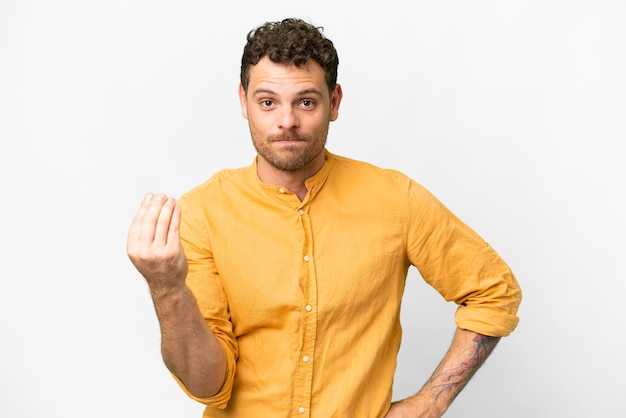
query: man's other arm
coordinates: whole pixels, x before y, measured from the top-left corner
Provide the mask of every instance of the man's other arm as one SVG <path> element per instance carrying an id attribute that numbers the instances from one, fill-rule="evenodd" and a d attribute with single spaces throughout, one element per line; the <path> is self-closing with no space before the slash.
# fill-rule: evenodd
<path id="1" fill-rule="evenodd" d="M 208 398 L 218 393 L 225 380 L 227 365 L 224 349 L 203 319 L 193 295 L 185 283 L 188 270 L 188 265 L 180 240 L 180 226 L 181 210 L 173 198 L 160 194 L 147 194 L 130 226 L 127 244 L 127 253 L 132 262 L 148 283 L 158 319 L 162 336 L 161 347 L 163 359 L 169 370 L 182 381 L 192 395 L 202 398 Z"/>
<path id="2" fill-rule="evenodd" d="M 485 361 L 494 349 L 500 338 L 487 336 L 463 329 L 457 328 L 452 342 L 446 354 L 428 381 L 416 395 L 397 402 L 393 403 L 385 418 L 438 418 L 442 416 L 455 398 Z"/>

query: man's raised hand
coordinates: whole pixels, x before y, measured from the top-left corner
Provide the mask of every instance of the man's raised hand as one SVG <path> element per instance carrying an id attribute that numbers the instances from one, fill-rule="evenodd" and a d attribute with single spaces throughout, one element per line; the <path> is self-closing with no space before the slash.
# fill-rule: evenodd
<path id="1" fill-rule="evenodd" d="M 129 228 L 127 243 L 127 254 L 134 265 L 147 281 L 153 295 L 158 294 L 167 294 L 183 287 L 188 270 L 188 264 L 180 240 L 180 225 L 181 211 L 174 198 L 165 195 L 160 193 L 155 195 L 149 192 L 144 198 Z"/>

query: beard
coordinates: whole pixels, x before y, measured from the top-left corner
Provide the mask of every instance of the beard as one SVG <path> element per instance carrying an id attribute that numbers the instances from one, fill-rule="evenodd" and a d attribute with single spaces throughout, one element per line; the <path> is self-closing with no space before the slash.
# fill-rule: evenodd
<path id="1" fill-rule="evenodd" d="M 296 172 L 305 169 L 324 149 L 328 131 L 328 126 L 325 129 L 313 135 L 300 135 L 294 134 L 290 135 L 272 136 L 265 138 L 260 138 L 253 131 L 251 133 L 253 144 L 258 154 L 266 160 L 271 165 L 279 170 L 289 172 Z M 291 146 L 282 146 L 280 150 L 276 149 L 275 143 L 282 140 L 293 140 L 299 143 Z"/>

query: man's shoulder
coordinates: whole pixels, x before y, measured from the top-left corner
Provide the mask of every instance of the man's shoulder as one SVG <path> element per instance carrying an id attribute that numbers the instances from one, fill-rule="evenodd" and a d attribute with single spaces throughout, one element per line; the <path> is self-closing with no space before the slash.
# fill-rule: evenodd
<path id="1" fill-rule="evenodd" d="M 250 167 L 233 168 L 225 168 L 216 172 L 210 177 L 208 179 L 185 192 L 181 197 L 181 199 L 192 200 L 199 199 L 204 199 L 207 195 L 211 195 L 215 196 L 223 193 L 227 193 L 229 188 L 237 187 L 241 187 L 243 183 L 248 179 Z"/>
<path id="2" fill-rule="evenodd" d="M 411 180 L 406 174 L 396 169 L 392 168 L 383 167 L 374 163 L 362 160 L 352 158 L 341 155 L 332 154 L 333 158 L 333 162 L 337 172 L 344 174 L 350 173 L 351 174 L 362 178 L 365 177 L 370 177 L 374 179 L 386 180 L 404 183 Z"/>

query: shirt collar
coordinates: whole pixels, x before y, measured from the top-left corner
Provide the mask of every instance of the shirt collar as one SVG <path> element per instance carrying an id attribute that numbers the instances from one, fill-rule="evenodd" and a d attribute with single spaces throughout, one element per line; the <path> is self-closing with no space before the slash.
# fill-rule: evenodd
<path id="1" fill-rule="evenodd" d="M 303 205 L 313 200 L 319 191 L 320 191 L 330 172 L 334 163 L 334 155 L 324 148 L 325 160 L 324 164 L 318 172 L 306 180 L 305 182 L 308 192 L 303 202 L 301 202 Z M 258 178 L 258 165 L 257 159 L 256 155 L 250 167 L 250 175 L 254 176 L 256 183 L 265 191 L 273 195 L 287 196 L 293 193 L 288 192 L 284 186 L 264 183 Z"/>

